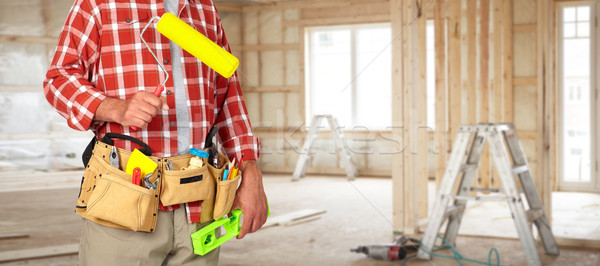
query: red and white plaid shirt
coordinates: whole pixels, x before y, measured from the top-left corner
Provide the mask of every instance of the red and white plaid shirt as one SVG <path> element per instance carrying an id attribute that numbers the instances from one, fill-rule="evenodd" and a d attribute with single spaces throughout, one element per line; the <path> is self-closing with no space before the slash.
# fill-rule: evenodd
<path id="1" fill-rule="evenodd" d="M 58 44 L 44 83 L 45 96 L 58 113 L 65 117 L 70 127 L 83 131 L 90 129 L 99 137 L 109 132 L 125 134 L 139 139 L 150 145 L 154 156 L 165 157 L 177 155 L 177 124 L 174 91 L 172 79 L 167 82 L 162 96 L 166 97 L 170 110 L 160 112 L 145 129 L 133 131 L 117 123 L 100 122 L 93 119 L 98 106 L 107 96 L 124 100 L 143 90 L 152 92 L 165 78 L 151 54 L 140 39 L 140 32 L 153 16 L 160 16 L 165 13 L 163 1 L 157 0 L 77 0 L 71 9 L 59 38 Z M 244 153 L 244 160 L 258 159 L 260 147 L 259 139 L 253 135 L 238 80 L 237 74 L 227 79 L 218 74 L 187 52 L 183 51 L 181 60 L 187 96 L 187 106 L 190 117 L 190 143 L 193 147 L 204 148 L 204 142 L 209 130 L 216 125 L 219 129 L 218 137 L 228 156 L 239 160 Z M 225 49 L 230 50 L 217 12 L 211 0 L 180 0 L 178 17 Z M 154 23 L 144 34 L 144 38 L 168 72 L 172 73 L 169 40 L 156 31 Z M 187 204 L 189 222 L 198 222 L 200 218 L 200 202 Z M 115 146 L 131 150 L 137 146 L 127 141 L 115 140 Z M 166 210 L 173 210 L 180 206 L 167 206 Z"/>

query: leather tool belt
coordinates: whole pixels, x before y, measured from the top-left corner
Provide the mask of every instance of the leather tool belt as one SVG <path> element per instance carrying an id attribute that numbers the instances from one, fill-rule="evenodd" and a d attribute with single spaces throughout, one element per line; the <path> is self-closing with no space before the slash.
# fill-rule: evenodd
<path id="1" fill-rule="evenodd" d="M 226 156 L 219 154 L 220 162 L 220 167 L 215 167 L 209 164 L 207 158 L 202 158 L 203 166 L 199 168 L 181 170 L 188 167 L 190 160 L 195 155 L 189 154 L 172 157 L 148 157 L 159 165 L 148 180 L 153 183 L 157 181 L 157 188 L 153 190 L 131 183 L 132 176 L 123 171 L 132 152 L 117 147 L 120 169 L 110 165 L 110 155 L 112 148 L 112 138 L 120 138 L 130 140 L 138 144 L 142 147 L 141 151 L 147 155 L 152 153 L 150 149 L 145 143 L 128 136 L 109 133 L 100 141 L 93 139 L 84 155 L 85 169 L 76 206 L 76 212 L 84 218 L 109 227 L 138 231 L 151 232 L 155 231 L 158 212 L 159 201 L 166 206 L 190 202 L 202 201 L 201 223 L 217 219 L 230 212 L 241 176 L 241 172 L 234 178 L 223 181 L 223 173 L 229 161 Z"/>

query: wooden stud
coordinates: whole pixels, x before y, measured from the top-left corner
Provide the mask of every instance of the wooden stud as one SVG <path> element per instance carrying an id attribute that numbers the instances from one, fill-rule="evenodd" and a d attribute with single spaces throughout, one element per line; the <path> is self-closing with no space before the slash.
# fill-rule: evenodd
<path id="1" fill-rule="evenodd" d="M 436 103 L 435 107 L 436 117 L 436 128 L 438 139 L 438 149 L 439 153 L 437 158 L 436 169 L 436 191 L 438 191 L 445 171 L 448 151 L 447 139 L 448 123 L 447 99 L 446 76 L 446 54 L 445 17 L 443 16 L 445 0 L 436 0 L 434 9 L 435 51 L 435 61 Z"/>
<path id="2" fill-rule="evenodd" d="M 493 70 L 493 94 L 494 92 L 493 100 L 494 116 L 493 123 L 500 123 L 504 122 L 503 115 L 503 104 L 502 67 L 502 5 L 501 0 L 492 0 L 493 8 L 493 34 L 492 38 L 493 46 L 493 63 L 494 61 Z M 494 166 L 490 178 L 490 186 L 496 188 L 500 188 L 501 186 L 499 176 Z"/>
<path id="3" fill-rule="evenodd" d="M 467 56 L 466 54 L 467 62 L 466 61 L 467 69 L 467 94 L 466 103 L 468 103 L 465 107 L 467 110 L 467 123 L 474 124 L 477 122 L 477 116 L 478 112 L 477 105 L 477 54 L 476 55 L 477 46 L 476 39 L 477 35 L 476 31 L 477 15 L 477 0 L 466 0 L 466 11 L 467 29 L 466 33 L 467 41 Z"/>
<path id="4" fill-rule="evenodd" d="M 404 36 L 401 32 L 403 25 L 403 0 L 390 0 L 391 28 L 393 38 L 392 41 L 392 134 L 395 136 L 403 136 L 404 104 L 403 86 L 404 60 L 403 44 Z M 392 155 L 392 174 L 393 224 L 395 229 L 404 232 L 406 227 L 404 217 L 407 213 L 404 207 L 406 199 L 405 192 L 411 193 L 404 187 L 404 155 L 405 151 Z M 402 142 L 398 144 L 398 150 L 403 150 L 405 141 L 401 138 Z"/>
<path id="5" fill-rule="evenodd" d="M 428 171 L 429 131 L 427 127 L 427 86 L 426 82 L 427 68 L 426 62 L 427 62 L 426 24 L 427 20 L 423 12 L 418 8 L 423 8 L 423 0 L 420 5 L 413 8 L 421 15 L 415 22 L 413 28 L 413 41 L 416 52 L 415 54 L 416 58 L 413 62 L 415 65 L 416 77 L 414 91 L 417 99 L 415 111 L 417 115 L 415 132 L 417 135 L 417 155 L 415 159 L 417 160 L 417 181 L 418 193 L 418 219 L 426 219 L 428 216 Z"/>
<path id="6" fill-rule="evenodd" d="M 514 123 L 513 106 L 513 60 L 512 56 L 513 36 L 512 0 L 502 0 L 503 6 L 503 17 L 502 21 L 503 33 L 503 43 L 502 47 L 503 51 L 503 79 L 504 105 L 503 109 L 504 113 L 503 117 L 505 122 Z"/>
<path id="7" fill-rule="evenodd" d="M 480 38 L 479 42 L 480 50 L 480 99 L 481 108 L 480 111 L 480 122 L 487 123 L 490 121 L 489 98 L 489 21 L 490 5 L 489 0 L 481 0 L 480 3 Z M 482 155 L 480 168 L 479 183 L 482 188 L 490 188 L 490 165 L 489 148 L 485 147 Z"/>
<path id="8" fill-rule="evenodd" d="M 411 41 L 411 30 L 407 29 L 402 33 L 404 54 L 403 61 L 405 65 L 404 70 L 403 86 L 404 92 L 404 142 L 406 146 L 404 153 L 404 195 L 406 198 L 404 206 L 405 213 L 404 217 L 405 233 L 413 234 L 417 233 L 416 226 L 417 214 L 416 209 L 417 197 L 415 179 L 415 168 L 413 154 L 416 150 L 414 146 L 416 139 L 413 131 L 414 127 L 414 115 L 413 111 L 415 102 L 413 86 L 413 64 L 414 56 L 413 45 Z M 412 19 L 413 15 L 413 1 L 403 1 L 404 6 L 403 13 L 403 25 L 408 25 Z"/>
<path id="9" fill-rule="evenodd" d="M 450 107 L 449 114 L 449 136 L 448 141 L 450 148 L 458 131 L 459 126 L 462 124 L 462 109 L 461 66 L 461 1 L 448 1 L 448 7 L 450 14 L 447 30 L 448 46 L 448 74 L 447 74 L 449 86 L 448 90 L 449 106 Z"/>

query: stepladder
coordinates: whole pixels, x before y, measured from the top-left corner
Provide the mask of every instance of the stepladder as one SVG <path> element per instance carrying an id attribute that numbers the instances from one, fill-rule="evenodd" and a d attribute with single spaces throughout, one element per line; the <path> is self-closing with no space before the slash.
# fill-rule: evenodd
<path id="1" fill-rule="evenodd" d="M 446 168 L 428 223 L 417 257 L 421 259 L 431 259 L 431 254 L 442 226 L 447 221 L 443 237 L 451 244 L 455 244 L 462 218 L 469 200 L 495 200 L 506 201 L 512 216 L 524 253 L 528 265 L 541 265 L 541 261 L 536 248 L 536 244 L 530 224 L 535 225 L 546 254 L 553 255 L 558 255 L 559 251 L 547 217 L 545 213 L 523 150 L 518 138 L 516 130 L 512 124 L 478 124 L 476 125 L 464 125 L 459 128 Z M 478 173 L 481 156 L 486 143 L 488 143 L 491 157 L 501 182 L 501 189 L 473 188 L 473 182 Z M 489 195 L 472 195 L 473 191 L 493 192 Z M 457 191 L 455 191 L 455 182 L 459 182 Z"/>
<path id="2" fill-rule="evenodd" d="M 341 163 L 345 170 L 348 180 L 354 180 L 358 174 L 345 141 L 342 129 L 339 125 L 337 119 L 331 115 L 317 115 L 313 116 L 308 134 L 305 139 L 304 144 L 293 174 L 292 181 L 297 181 L 306 175 L 306 171 L 310 160 L 315 153 L 320 127 L 324 119 L 327 121 L 334 141 L 335 149 L 340 158 Z"/>

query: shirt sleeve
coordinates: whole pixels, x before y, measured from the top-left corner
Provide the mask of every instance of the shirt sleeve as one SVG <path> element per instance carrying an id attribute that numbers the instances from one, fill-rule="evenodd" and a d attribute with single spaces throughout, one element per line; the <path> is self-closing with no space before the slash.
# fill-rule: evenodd
<path id="1" fill-rule="evenodd" d="M 253 135 L 252 129 L 238 79 L 237 72 L 228 79 L 218 74 L 216 81 L 216 99 L 217 113 L 215 125 L 219 128 L 219 136 L 222 144 L 230 160 L 236 157 L 238 162 L 243 155 L 243 160 L 253 160 L 258 159 L 260 152 L 260 139 Z M 219 45 L 228 51 L 231 52 L 220 21 L 218 19 L 218 31 Z"/>
<path id="2" fill-rule="evenodd" d="M 99 105 L 106 97 L 101 90 L 96 89 L 92 81 L 97 75 L 93 74 L 97 69 L 97 63 L 99 55 L 99 44 L 101 27 L 99 10 L 92 0 L 76 0 L 72 7 L 60 35 L 54 56 L 46 75 L 43 86 L 45 97 L 55 110 L 62 116 L 66 118 L 69 126 L 77 130 L 86 131 L 92 126 L 100 126 L 100 123 L 93 123 L 94 115 Z"/>

